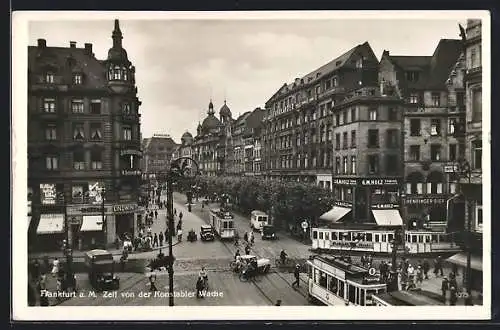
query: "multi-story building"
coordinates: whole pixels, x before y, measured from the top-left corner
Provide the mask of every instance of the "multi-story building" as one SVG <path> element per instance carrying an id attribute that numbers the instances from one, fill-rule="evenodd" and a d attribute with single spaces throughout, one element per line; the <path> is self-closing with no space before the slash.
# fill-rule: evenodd
<path id="1" fill-rule="evenodd" d="M 30 245 L 34 244 L 48 249 L 55 248 L 64 237 L 64 232 L 68 230 L 69 242 L 73 247 L 82 249 L 114 242 L 115 238 L 126 233 L 134 235 L 137 223 L 142 213 L 138 206 L 138 194 L 141 174 L 140 165 L 140 126 L 139 101 L 135 84 L 135 68 L 129 60 L 122 44 L 123 37 L 118 20 L 115 20 L 111 46 L 106 60 L 100 60 L 95 57 L 90 43 L 86 43 L 83 48 L 78 48 L 75 42 L 71 42 L 69 47 L 48 47 L 45 39 L 39 39 L 37 46 L 28 46 L 28 190 L 32 198 L 32 218 L 30 228 Z M 67 219 L 68 227 L 64 226 Z"/>
<path id="2" fill-rule="evenodd" d="M 245 174 L 245 143 L 244 134 L 246 131 L 246 120 L 250 115 L 252 111 L 247 111 L 241 115 L 233 122 L 231 130 L 231 144 L 233 153 L 232 162 L 226 162 L 227 168 L 226 174 L 239 176 Z"/>
<path id="3" fill-rule="evenodd" d="M 448 173 L 449 162 L 454 163 L 463 151 L 463 145 L 454 127 L 463 115 L 463 95 L 458 84 L 453 101 L 449 96 L 447 80 L 459 60 L 461 49 L 461 40 L 441 39 L 432 56 L 395 56 L 384 50 L 380 64 L 381 84 L 392 90 L 404 101 L 404 119 L 403 123 L 404 141 L 404 197 L 403 217 L 407 222 L 409 229 L 428 228 L 438 230 L 445 230 L 447 222 L 447 201 L 456 193 L 456 185 Z"/>
<path id="4" fill-rule="evenodd" d="M 244 154 L 244 175 L 251 176 L 260 175 L 261 160 L 261 148 L 260 137 L 263 125 L 263 119 L 265 114 L 265 110 L 260 108 L 256 108 L 245 118 L 245 128 L 242 134 Z"/>
<path id="5" fill-rule="evenodd" d="M 333 132 L 333 119 L 332 112 L 333 106 L 343 100 L 346 94 L 361 87 L 377 84 L 378 78 L 378 61 L 369 44 L 366 42 L 357 46 L 330 62 L 301 78 L 296 78 L 294 82 L 282 86 L 265 104 L 266 111 L 265 126 L 263 137 L 263 162 L 266 177 L 315 182 L 331 190 L 333 180 L 332 163 L 334 153 L 332 148 Z"/>
<path id="6" fill-rule="evenodd" d="M 181 140 L 181 144 L 177 146 L 172 156 L 173 159 L 177 159 L 181 157 L 185 157 L 192 158 L 193 156 L 193 152 L 192 145 L 194 141 L 194 139 L 191 133 L 187 131 L 182 135 Z M 192 166 L 192 164 L 191 160 L 187 159 L 188 165 L 188 166 Z"/>
<path id="7" fill-rule="evenodd" d="M 231 142 L 229 137 L 231 136 L 231 125 L 233 122 L 231 112 L 225 101 L 219 112 L 220 120 L 215 116 L 212 100 L 208 107 L 207 115 L 202 124 L 198 124 L 197 133 L 192 146 L 194 158 L 197 162 L 203 175 L 210 176 L 220 175 L 224 173 L 227 159 L 232 158 L 231 151 Z"/>
<path id="8" fill-rule="evenodd" d="M 163 173 L 169 170 L 173 154 L 178 145 L 175 142 L 168 134 L 155 134 L 150 138 L 145 139 L 143 153 L 143 173 L 151 179 L 156 178 L 158 173 Z"/>

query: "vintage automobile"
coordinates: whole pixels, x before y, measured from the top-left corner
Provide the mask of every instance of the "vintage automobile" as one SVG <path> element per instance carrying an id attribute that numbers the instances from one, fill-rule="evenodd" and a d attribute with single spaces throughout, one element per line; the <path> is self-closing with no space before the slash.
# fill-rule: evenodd
<path id="1" fill-rule="evenodd" d="M 253 261 L 257 261 L 257 272 L 261 274 L 264 274 L 270 271 L 271 263 L 269 259 L 265 258 L 257 258 L 256 256 L 250 255 L 241 255 L 243 256 L 239 256 L 240 260 L 243 265 L 243 269 L 248 264 Z"/>
<path id="2" fill-rule="evenodd" d="M 188 232 L 187 240 L 190 242 L 192 242 L 197 241 L 197 236 L 196 232 L 192 229 Z"/>
<path id="3" fill-rule="evenodd" d="M 117 290 L 119 287 L 119 277 L 114 274 L 115 263 L 112 254 L 105 250 L 100 250 L 92 250 L 85 253 L 85 265 L 87 269 L 89 279 L 92 286 L 98 291 L 109 290 Z"/>
<path id="4" fill-rule="evenodd" d="M 214 241 L 215 238 L 212 226 L 208 225 L 202 225 L 200 228 L 200 239 L 203 241 Z"/>
<path id="5" fill-rule="evenodd" d="M 261 237 L 263 240 L 266 239 L 270 239 L 274 240 L 279 238 L 278 237 L 276 233 L 275 227 L 271 225 L 263 225 L 261 231 Z"/>

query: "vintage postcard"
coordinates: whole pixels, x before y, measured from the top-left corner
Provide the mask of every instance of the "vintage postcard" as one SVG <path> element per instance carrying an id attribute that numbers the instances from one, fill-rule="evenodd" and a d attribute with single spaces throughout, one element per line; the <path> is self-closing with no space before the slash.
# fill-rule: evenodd
<path id="1" fill-rule="evenodd" d="M 13 12 L 12 138 L 13 196 L 12 318 L 16 320 L 444 320 L 490 319 L 491 294 L 490 95 L 490 17 L 487 11 L 313 11 L 259 12 Z"/>

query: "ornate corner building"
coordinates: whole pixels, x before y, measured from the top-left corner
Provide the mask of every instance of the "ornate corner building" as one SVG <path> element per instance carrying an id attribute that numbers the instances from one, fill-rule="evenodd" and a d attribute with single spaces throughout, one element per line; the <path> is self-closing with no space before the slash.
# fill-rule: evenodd
<path id="1" fill-rule="evenodd" d="M 97 59 L 92 50 L 92 44 L 86 43 L 83 48 L 78 48 L 75 42 L 71 42 L 69 47 L 48 47 L 45 39 L 39 39 L 37 46 L 28 46 L 28 193 L 32 203 L 32 211 L 29 229 L 29 245 L 52 249 L 62 240 L 67 229 L 70 243 L 76 250 L 108 245 L 125 234 L 134 235 L 141 213 L 138 206 L 141 171 L 140 167 L 141 153 L 139 101 L 135 79 L 135 68 L 129 60 L 122 43 L 123 36 L 117 19 L 112 34 L 112 45 L 105 60 Z"/>

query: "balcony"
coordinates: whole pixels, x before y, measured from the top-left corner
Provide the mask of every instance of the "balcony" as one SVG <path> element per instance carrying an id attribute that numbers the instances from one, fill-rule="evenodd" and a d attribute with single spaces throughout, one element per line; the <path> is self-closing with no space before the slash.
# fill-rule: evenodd
<path id="1" fill-rule="evenodd" d="M 140 120 L 141 115 L 136 113 L 122 113 L 120 116 L 123 122 L 139 122 Z"/>
<path id="2" fill-rule="evenodd" d="M 466 78 L 467 78 L 473 75 L 480 74 L 482 73 L 482 66 L 478 66 L 478 67 L 467 69 L 466 74 Z"/>
<path id="3" fill-rule="evenodd" d="M 123 140 L 115 140 L 113 144 L 115 148 L 124 149 L 133 149 L 140 150 L 141 146 L 141 142 L 137 140 L 125 140 L 121 139 Z"/>

